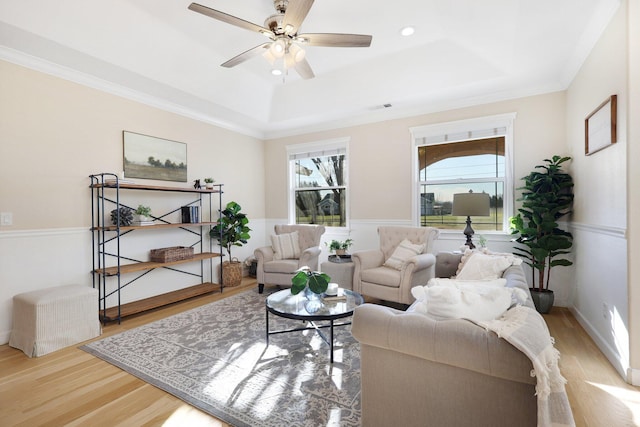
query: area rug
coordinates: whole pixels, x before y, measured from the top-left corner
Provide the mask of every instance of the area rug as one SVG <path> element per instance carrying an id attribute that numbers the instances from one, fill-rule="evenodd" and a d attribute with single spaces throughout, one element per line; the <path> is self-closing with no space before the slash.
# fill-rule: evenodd
<path id="1" fill-rule="evenodd" d="M 335 328 L 334 364 L 329 363 L 329 346 L 313 331 L 292 332 L 270 336 L 270 344 L 266 347 L 265 332 L 265 301 L 268 291 L 262 294 L 254 289 L 82 346 L 84 350 L 234 426 L 360 426 L 360 368 L 359 345 L 351 335 L 349 326 Z M 270 331 L 301 326 L 301 321 L 280 318 L 269 314 Z"/>

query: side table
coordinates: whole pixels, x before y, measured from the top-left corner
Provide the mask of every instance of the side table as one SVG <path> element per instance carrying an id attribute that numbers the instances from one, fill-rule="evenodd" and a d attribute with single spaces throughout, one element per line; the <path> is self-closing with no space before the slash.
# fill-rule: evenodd
<path id="1" fill-rule="evenodd" d="M 325 273 L 331 277 L 331 282 L 337 283 L 342 288 L 351 290 L 353 286 L 354 263 L 350 261 L 348 262 L 343 261 L 339 262 L 332 262 L 328 261 L 321 264 L 321 272 Z"/>

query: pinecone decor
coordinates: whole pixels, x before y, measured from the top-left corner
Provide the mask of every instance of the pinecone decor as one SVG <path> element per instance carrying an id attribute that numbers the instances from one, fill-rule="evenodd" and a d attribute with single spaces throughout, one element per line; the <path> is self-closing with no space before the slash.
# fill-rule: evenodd
<path id="1" fill-rule="evenodd" d="M 120 211 L 120 226 L 128 226 L 132 224 L 133 218 L 133 210 L 129 208 L 123 207 L 118 208 L 120 209 L 115 209 L 111 211 L 111 218 L 112 224 L 117 225 L 118 217 L 118 211 Z"/>

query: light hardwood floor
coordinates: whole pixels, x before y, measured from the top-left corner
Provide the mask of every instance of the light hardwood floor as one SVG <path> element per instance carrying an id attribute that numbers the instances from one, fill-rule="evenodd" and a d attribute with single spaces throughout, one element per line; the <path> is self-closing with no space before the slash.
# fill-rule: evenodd
<path id="1" fill-rule="evenodd" d="M 208 426 L 227 427 L 228 425 L 188 405 L 176 398 L 75 347 L 70 347 L 39 358 L 29 359 L 20 351 L 3 344 L 0 348 L 0 426 L 168 426 Z M 640 425 L 640 388 L 628 385 L 620 377 L 567 309 L 555 308 L 545 318 L 562 356 L 560 369 L 568 380 L 567 389 L 577 426 L 599 427 Z M 123 320 L 122 325 L 112 324 L 105 326 L 101 338 L 238 293 L 255 285 L 255 281 L 245 280 L 238 288 L 227 288 L 223 294 L 207 295 Z"/>

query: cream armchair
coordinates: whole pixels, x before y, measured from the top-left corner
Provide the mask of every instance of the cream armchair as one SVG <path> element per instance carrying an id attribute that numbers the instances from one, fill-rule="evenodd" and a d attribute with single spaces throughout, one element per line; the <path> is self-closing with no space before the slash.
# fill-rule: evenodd
<path id="1" fill-rule="evenodd" d="M 263 293 L 264 285 L 270 285 L 291 286 L 291 279 L 296 271 L 301 267 L 307 266 L 313 270 L 318 270 L 318 260 L 321 252 L 320 245 L 320 240 L 325 231 L 325 227 L 321 225 L 276 225 L 274 228 L 276 236 L 298 232 L 298 244 L 300 252 L 299 257 L 278 259 L 272 245 L 256 249 L 254 253 L 257 260 L 257 267 L 256 271 L 259 293 Z"/>
<path id="2" fill-rule="evenodd" d="M 431 227 L 414 227 L 384 226 L 378 228 L 380 243 L 380 249 L 354 252 L 352 258 L 354 265 L 353 289 L 364 295 L 384 300 L 407 304 L 413 303 L 414 299 L 411 293 L 411 287 L 419 285 L 425 285 L 429 279 L 435 277 L 435 267 L 434 242 L 439 234 L 439 230 Z M 389 261 L 396 249 L 406 238 L 414 245 L 426 245 L 421 254 L 410 256 L 403 260 L 394 257 L 398 268 L 389 267 Z"/>

